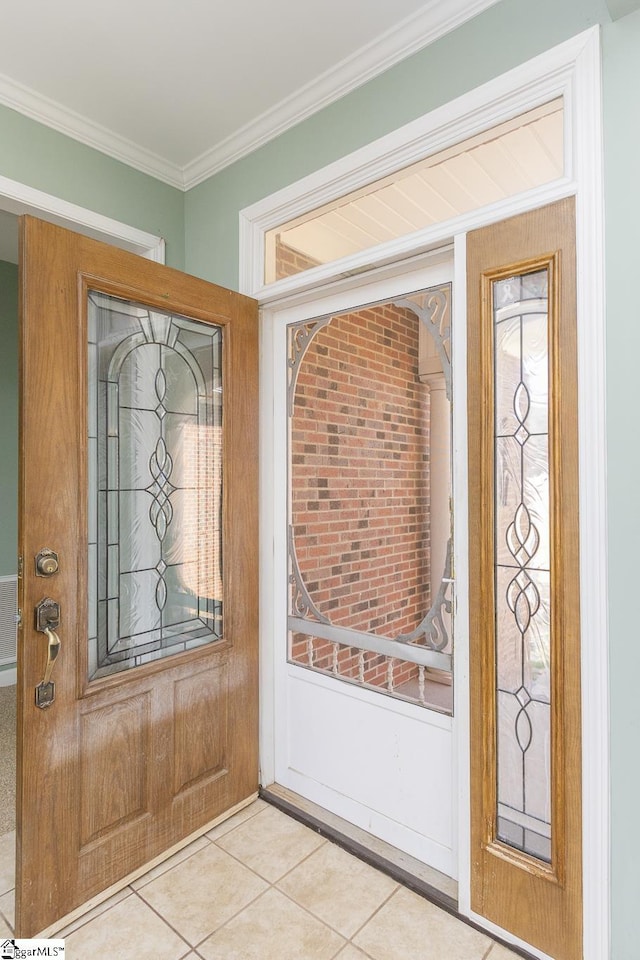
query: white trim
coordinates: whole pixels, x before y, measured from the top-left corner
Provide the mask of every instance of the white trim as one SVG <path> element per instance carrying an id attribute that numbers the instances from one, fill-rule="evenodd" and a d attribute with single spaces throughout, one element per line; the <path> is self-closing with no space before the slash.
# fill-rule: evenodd
<path id="1" fill-rule="evenodd" d="M 444 107 L 241 212 L 241 289 L 269 305 L 263 314 L 266 327 L 278 296 L 281 308 L 313 298 L 327 284 L 335 290 L 368 282 L 364 271 L 395 259 L 395 272 L 401 271 L 400 257 L 412 258 L 428 245 L 441 244 L 455 236 L 454 351 L 465 353 L 464 324 L 455 318 L 464 315 L 465 279 L 465 231 L 575 193 L 578 284 L 578 348 L 582 670 L 583 870 L 584 960 L 608 960 L 610 953 L 608 629 L 606 491 L 604 263 L 600 50 L 598 26 Z M 479 123 L 498 122 L 560 92 L 565 96 L 567 178 L 543 189 L 398 241 L 264 288 L 261 280 L 264 231 L 393 170 L 435 143 L 478 129 Z M 469 818 L 469 748 L 468 657 L 461 642 L 462 630 L 468 630 L 468 612 L 460 586 L 468 581 L 465 550 L 457 549 L 456 709 L 455 734 L 458 746 L 459 842 L 459 904 L 461 912 L 486 928 L 521 946 L 526 946 L 470 910 L 469 836 L 462 826 Z M 456 450 L 454 480 L 457 487 L 456 543 L 466 536 L 459 503 L 466 490 L 466 450 Z M 460 432 L 465 409 L 463 373 L 459 364 L 456 372 L 454 422 Z M 264 520 L 263 532 L 274 539 L 273 517 Z M 264 449 L 265 456 L 279 462 L 282 451 Z M 263 639 L 268 643 L 269 621 L 265 621 Z M 359 277 L 347 277 L 353 270 L 362 271 Z M 265 515 L 272 509 L 263 501 Z M 545 955 L 526 947 L 536 957 Z"/>
<path id="2" fill-rule="evenodd" d="M 488 933 L 501 939 L 517 948 L 524 950 L 530 955 L 538 960 L 554 960 L 554 958 L 540 950 L 532 946 L 496 924 L 469 909 L 466 915 L 469 919 L 480 926 Z M 599 960 L 607 960 L 607 957 L 602 956 Z"/>
<path id="3" fill-rule="evenodd" d="M 601 960 L 610 956 L 610 832 L 608 580 L 606 398 L 606 345 L 604 251 L 604 205 L 601 70 L 599 33 L 594 32 L 594 42 L 586 46 L 576 60 L 574 105 L 575 111 L 575 165 L 578 184 L 576 237 L 577 259 L 579 478 L 581 619 L 583 876 L 584 960 Z"/>
<path id="4" fill-rule="evenodd" d="M 286 463 L 286 450 L 276 449 L 275 418 L 274 410 L 276 385 L 279 381 L 276 369 L 275 331 L 271 311 L 265 311 L 260 314 L 259 438 L 260 503 L 259 516 L 259 670 L 260 682 L 259 705 L 259 745 L 260 785 L 267 786 L 275 781 L 275 678 L 273 648 L 273 636 L 281 634 L 275 622 L 277 607 L 272 587 L 280 571 L 275 571 L 275 557 L 281 554 L 278 542 L 280 531 L 273 505 L 277 487 L 274 475 L 276 465 Z M 264 571 L 273 571 L 270 577 L 264 576 Z"/>
<path id="5" fill-rule="evenodd" d="M 163 238 L 151 234 L 13 180 L 0 176 L 0 209 L 18 215 L 29 214 L 82 234 L 120 247 L 159 263 L 165 263 L 165 242 Z"/>
<path id="6" fill-rule="evenodd" d="M 264 235 L 267 231 L 435 153 L 560 96 L 571 102 L 576 60 L 594 34 L 590 29 L 418 119 L 240 211 L 240 291 L 259 298 L 266 294 L 264 283 Z M 531 197 L 554 189 L 567 192 L 566 185 L 572 180 L 574 155 L 571 138 L 566 138 L 565 178 L 530 193 Z M 314 269 L 334 274 L 354 269 L 351 264 L 370 260 L 373 251 L 366 252 Z M 448 221 L 448 237 L 469 227 L 462 216 L 457 222 Z M 393 243 L 410 245 L 416 241 L 413 235 Z M 509 207 L 511 200 L 493 205 L 496 210 Z M 391 249 L 391 245 L 385 244 L 373 249 L 377 252 Z M 485 210 L 474 213 L 483 223 Z M 570 106 L 564 124 L 572 122 Z M 299 274 L 297 279 L 301 284 L 306 274 Z"/>
<path id="7" fill-rule="evenodd" d="M 0 75 L 0 102 L 28 117 L 180 190 L 188 190 L 385 71 L 395 64 L 417 52 L 495 4 L 499 0 L 446 0 L 428 0 L 424 7 L 349 56 L 185 165 L 180 166 L 5 75 Z"/>
<path id="8" fill-rule="evenodd" d="M 455 506 L 453 532 L 454 576 L 456 580 L 454 622 L 456 645 L 454 660 L 454 716 L 455 720 L 453 745 L 458 761 L 457 773 L 458 875 L 458 908 L 461 914 L 468 915 L 470 908 L 471 862 L 469 825 L 470 798 L 470 708 L 469 685 L 469 621 L 468 504 L 467 397 L 467 348 L 466 233 L 455 236 L 453 253 L 454 273 L 451 332 L 453 402 L 452 407 L 453 430 L 452 463 L 452 483 Z"/>
<path id="9" fill-rule="evenodd" d="M 0 103 L 54 130 L 179 189 L 184 189 L 184 178 L 182 169 L 161 157 L 88 118 L 0 73 Z"/>

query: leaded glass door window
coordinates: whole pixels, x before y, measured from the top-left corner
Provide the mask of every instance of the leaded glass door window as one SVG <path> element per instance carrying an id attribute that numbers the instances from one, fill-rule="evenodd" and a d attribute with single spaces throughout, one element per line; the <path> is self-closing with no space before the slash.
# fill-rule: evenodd
<path id="1" fill-rule="evenodd" d="M 498 698 L 498 757 L 497 836 L 504 842 L 549 863 L 551 856 L 551 739 L 550 495 L 549 418 L 549 266 L 494 281 L 492 288 L 494 339 L 496 549 L 495 572 L 497 694 Z"/>
<path id="2" fill-rule="evenodd" d="M 89 293 L 88 313 L 89 353 L 89 676 L 93 679 L 219 640 L 223 633 L 221 512 L 222 502 L 222 328 L 93 291 Z"/>

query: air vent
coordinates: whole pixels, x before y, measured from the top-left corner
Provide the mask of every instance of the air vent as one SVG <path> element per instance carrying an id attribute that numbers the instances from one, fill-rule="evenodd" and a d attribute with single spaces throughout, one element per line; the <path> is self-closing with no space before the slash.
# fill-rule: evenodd
<path id="1" fill-rule="evenodd" d="M 17 576 L 0 577 L 0 666 L 11 664 L 16 661 L 17 641 L 17 624 L 16 620 L 17 610 Z"/>

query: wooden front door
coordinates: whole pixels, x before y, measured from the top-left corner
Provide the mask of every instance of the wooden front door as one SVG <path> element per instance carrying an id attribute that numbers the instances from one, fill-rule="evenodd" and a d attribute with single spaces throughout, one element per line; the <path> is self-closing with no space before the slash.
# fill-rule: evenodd
<path id="1" fill-rule="evenodd" d="M 575 230 L 574 199 L 566 200 L 475 231 L 468 236 L 468 330 L 470 563 L 471 805 L 471 906 L 481 915 L 558 960 L 581 960 L 582 948 L 581 740 Z"/>
<path id="2" fill-rule="evenodd" d="M 257 727 L 257 304 L 250 299 L 29 217 L 21 223 L 21 370 L 19 548 L 21 559 L 18 713 L 16 934 L 33 937 L 253 796 L 258 788 Z"/>

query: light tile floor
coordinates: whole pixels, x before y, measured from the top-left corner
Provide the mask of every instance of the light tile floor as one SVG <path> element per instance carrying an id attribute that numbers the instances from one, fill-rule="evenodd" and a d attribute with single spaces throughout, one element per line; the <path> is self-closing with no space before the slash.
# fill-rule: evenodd
<path id="1" fill-rule="evenodd" d="M 68 960 L 107 956 L 114 960 L 300 960 L 516 960 L 515 954 L 447 914 L 260 799 L 63 930 Z M 12 859 L 13 835 L 0 838 L 0 936 L 7 935 L 13 922 Z"/>

